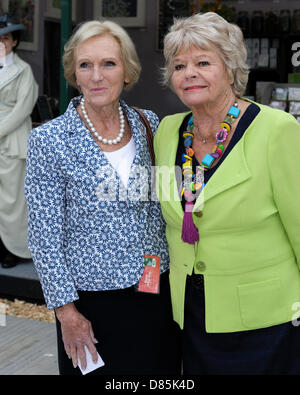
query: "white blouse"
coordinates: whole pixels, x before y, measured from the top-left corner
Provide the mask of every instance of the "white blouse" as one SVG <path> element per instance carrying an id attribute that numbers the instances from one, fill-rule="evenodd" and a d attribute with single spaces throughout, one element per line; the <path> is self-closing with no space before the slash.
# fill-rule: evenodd
<path id="1" fill-rule="evenodd" d="M 118 173 L 123 184 L 127 188 L 130 171 L 136 152 L 136 148 L 135 143 L 132 136 L 128 144 L 118 150 L 111 152 L 104 152 L 106 157 L 114 168 Z"/>

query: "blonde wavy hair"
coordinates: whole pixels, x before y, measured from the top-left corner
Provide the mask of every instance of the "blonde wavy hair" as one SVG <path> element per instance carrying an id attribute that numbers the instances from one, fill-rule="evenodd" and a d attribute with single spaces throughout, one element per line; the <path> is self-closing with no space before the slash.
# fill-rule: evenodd
<path id="1" fill-rule="evenodd" d="M 129 79 L 129 83 L 125 83 L 124 88 L 125 90 L 129 90 L 138 81 L 141 71 L 141 66 L 134 44 L 130 37 L 124 29 L 116 23 L 109 21 L 100 22 L 100 21 L 95 20 L 86 22 L 78 26 L 78 27 L 64 47 L 63 64 L 65 78 L 70 85 L 78 89 L 75 72 L 76 71 L 75 54 L 76 48 L 85 41 L 93 37 L 108 34 L 115 38 L 118 42 L 120 46 L 125 68 L 125 76 Z"/>
<path id="2" fill-rule="evenodd" d="M 186 50 L 192 46 L 195 46 L 205 50 L 216 50 L 223 61 L 228 74 L 233 80 L 232 88 L 234 93 L 239 97 L 244 94 L 248 80 L 249 68 L 246 62 L 247 58 L 247 51 L 241 29 L 236 25 L 228 22 L 219 15 L 213 12 L 199 13 L 186 18 L 182 18 L 174 19 L 174 22 L 164 40 L 164 48 L 165 66 L 162 70 L 163 78 L 163 84 L 172 88 L 173 61 L 174 57 L 180 49 Z"/>

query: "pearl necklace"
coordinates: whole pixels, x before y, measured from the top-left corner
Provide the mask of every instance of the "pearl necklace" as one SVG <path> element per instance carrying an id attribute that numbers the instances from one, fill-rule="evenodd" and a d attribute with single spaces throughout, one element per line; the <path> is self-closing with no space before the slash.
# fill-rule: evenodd
<path id="1" fill-rule="evenodd" d="M 110 144 L 108 145 L 117 144 L 121 141 L 125 131 L 125 123 L 123 111 L 121 105 L 119 105 L 118 111 L 119 109 L 120 125 L 120 132 L 118 136 L 114 139 L 106 139 L 101 136 L 96 130 L 93 124 L 89 118 L 85 109 L 84 103 L 85 101 L 84 97 L 83 97 L 80 104 L 84 118 L 89 127 L 90 127 L 91 131 L 96 138 L 97 139 L 104 144 Z"/>

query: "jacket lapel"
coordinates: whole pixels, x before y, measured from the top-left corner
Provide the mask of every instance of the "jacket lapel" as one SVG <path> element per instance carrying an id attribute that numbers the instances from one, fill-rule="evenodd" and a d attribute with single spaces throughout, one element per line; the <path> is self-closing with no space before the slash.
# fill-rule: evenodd
<path id="1" fill-rule="evenodd" d="M 80 101 L 80 97 L 72 100 L 67 110 L 63 116 L 65 117 L 66 129 L 69 136 L 67 143 L 70 149 L 74 152 L 77 160 L 89 168 L 95 173 L 104 166 L 110 166 L 114 171 L 117 182 L 119 183 L 120 179 L 118 174 L 112 167 L 106 157 L 93 138 L 78 114 L 75 107 L 79 105 Z M 146 153 L 147 145 L 144 127 L 135 111 L 126 105 L 124 101 L 121 101 L 123 109 L 127 116 L 135 143 L 136 147 L 136 153 L 130 173 L 128 187 L 130 187 L 130 178 L 135 178 L 135 166 L 147 166 L 147 158 Z"/>
<path id="2" fill-rule="evenodd" d="M 241 140 L 237 143 L 228 156 L 210 179 L 202 192 L 198 197 L 195 203 L 194 212 L 196 212 L 203 209 L 203 205 L 216 196 L 224 191 L 230 189 L 252 177 L 245 158 L 244 145 L 245 140 L 243 135 Z M 168 146 L 168 150 L 164 150 L 162 162 L 158 165 L 160 166 L 167 165 L 170 169 L 170 190 L 172 191 L 178 188 L 175 172 L 174 164 L 176 160 L 176 155 L 178 146 L 179 134 L 179 128 L 183 119 L 187 113 L 182 114 L 178 114 L 178 119 L 175 118 L 173 123 L 163 131 L 164 135 L 160 144 L 164 144 Z M 178 221 L 182 222 L 183 212 L 178 192 L 177 198 L 170 199 L 166 205 L 163 205 L 165 210 L 169 210 L 169 214 L 174 218 L 176 217 Z M 161 193 L 165 196 L 159 197 L 166 200 L 167 200 L 168 191 L 165 191 L 166 186 L 162 184 Z"/>
<path id="3" fill-rule="evenodd" d="M 176 157 L 179 139 L 179 129 L 183 119 L 186 114 L 182 114 L 181 122 L 176 122 L 169 128 L 162 131 L 163 135 L 161 141 L 162 146 L 159 147 L 159 161 L 157 164 L 156 175 L 159 187 L 159 198 L 161 201 L 161 205 L 165 215 L 168 213 L 169 218 L 174 218 L 179 226 L 182 223 L 183 213 L 176 175 L 176 168 L 174 165 L 176 161 Z"/>
<path id="4" fill-rule="evenodd" d="M 19 64 L 13 63 L 5 68 L 5 72 L 4 70 L 0 75 L 0 89 L 4 88 L 7 85 L 19 75 L 23 70 L 23 69 Z"/>
<path id="5" fill-rule="evenodd" d="M 64 115 L 68 133 L 69 137 L 67 140 L 67 144 L 74 153 L 77 160 L 86 166 L 95 173 L 96 173 L 100 166 L 103 160 L 101 157 L 101 152 L 99 148 L 79 116 L 72 102 Z M 74 99 L 75 105 L 77 104 Z"/>
<path id="6" fill-rule="evenodd" d="M 224 191 L 234 187 L 250 178 L 251 176 L 245 157 L 244 148 L 244 136 L 238 143 L 237 143 L 228 156 L 210 179 L 203 191 L 198 198 L 195 205 L 195 211 L 200 208 L 201 203 L 205 205 L 208 201 Z"/>
<path id="7" fill-rule="evenodd" d="M 136 148 L 136 152 L 132 166 L 130 171 L 127 190 L 128 192 L 128 196 L 134 199 L 139 199 L 142 201 L 149 198 L 149 194 L 150 190 L 141 189 L 141 185 L 149 185 L 150 178 L 151 174 L 151 160 L 150 155 L 148 151 L 148 147 L 145 127 L 144 126 L 137 112 L 130 107 L 126 105 L 124 101 L 121 101 L 122 106 L 127 116 L 130 125 Z"/>
<path id="8" fill-rule="evenodd" d="M 138 114 L 131 108 L 125 104 L 125 103 L 122 99 L 121 104 L 126 115 L 131 128 L 132 136 L 133 136 L 136 148 L 136 154 L 132 165 L 145 165 L 145 145 L 144 143 L 146 140 L 145 130 L 143 125 L 139 118 Z"/>

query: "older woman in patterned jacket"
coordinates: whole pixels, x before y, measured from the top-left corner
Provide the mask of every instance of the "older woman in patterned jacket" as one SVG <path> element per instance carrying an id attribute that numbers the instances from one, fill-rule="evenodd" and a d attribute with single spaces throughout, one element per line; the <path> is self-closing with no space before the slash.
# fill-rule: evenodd
<path id="1" fill-rule="evenodd" d="M 168 278 L 169 257 L 159 203 L 150 199 L 151 159 L 148 149 L 145 129 L 137 112 L 120 99 L 123 88 L 128 89 L 137 81 L 140 73 L 140 65 L 133 43 L 125 31 L 119 25 L 109 22 L 90 21 L 81 25 L 65 46 L 64 62 L 65 74 L 69 83 L 79 89 L 82 95 L 72 100 L 65 114 L 32 131 L 29 141 L 28 161 L 25 191 L 29 208 L 29 245 L 41 282 L 46 302 L 50 309 L 55 309 L 57 321 L 59 363 L 61 374 L 80 374 L 78 363 L 84 371 L 86 364 L 86 350 L 96 363 L 98 350 L 105 364 L 95 374 L 176 374 L 180 372 L 180 359 L 178 351 L 177 330 L 172 319 Z M 160 290 L 155 294 L 144 288 L 143 280 L 156 270 L 160 273 Z M 158 118 L 152 111 L 143 110 L 154 132 L 158 125 Z M 144 266 L 148 262 L 156 267 Z"/>

